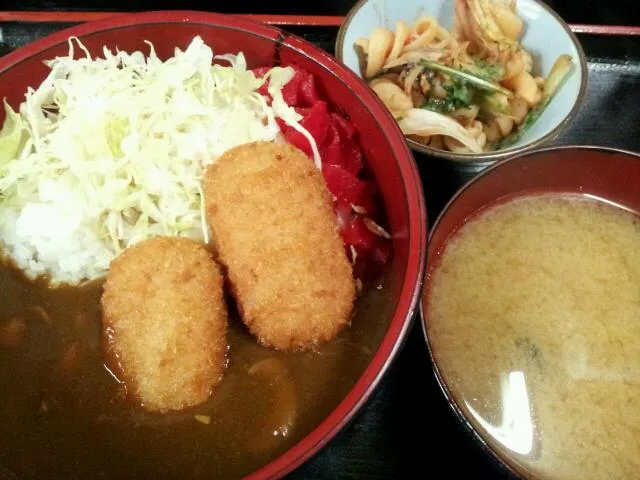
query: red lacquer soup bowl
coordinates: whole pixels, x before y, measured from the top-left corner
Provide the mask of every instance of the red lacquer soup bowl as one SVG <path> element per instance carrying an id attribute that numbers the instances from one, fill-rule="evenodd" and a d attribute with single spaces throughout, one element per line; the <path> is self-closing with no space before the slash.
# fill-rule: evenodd
<path id="1" fill-rule="evenodd" d="M 579 478 L 589 476 L 575 470 L 588 468 L 585 461 L 568 474 L 549 468 L 554 465 L 569 468 L 566 451 L 560 456 L 557 439 L 570 429 L 563 424 L 564 419 L 578 431 L 580 421 L 596 423 L 597 411 L 587 408 L 581 409 L 578 421 L 568 402 L 554 402 L 554 416 L 542 411 L 549 398 L 556 399 L 566 384 L 577 399 L 582 392 L 576 385 L 588 384 L 595 389 L 595 383 L 573 381 L 570 373 L 575 355 L 563 358 L 551 344 L 559 345 L 560 351 L 582 348 L 580 360 L 586 362 L 598 357 L 588 349 L 605 348 L 606 342 L 581 343 L 561 328 L 571 328 L 573 318 L 584 319 L 570 309 L 555 303 L 565 290 L 558 286 L 551 295 L 536 286 L 555 278 L 569 289 L 582 285 L 575 277 L 557 275 L 552 269 L 544 270 L 543 280 L 519 285 L 516 274 L 501 278 L 498 272 L 515 271 L 523 264 L 523 277 L 534 277 L 541 257 L 548 255 L 547 261 L 563 265 L 562 248 L 549 249 L 548 237 L 559 238 L 553 225 L 577 225 L 577 221 L 547 214 L 543 206 L 540 220 L 528 231 L 524 226 L 530 217 L 513 215 L 500 224 L 501 231 L 484 229 L 481 246 L 472 251 L 484 253 L 477 264 L 468 249 L 471 228 L 456 236 L 466 226 L 472 224 L 489 210 L 524 199 L 563 197 L 604 208 L 633 220 L 640 212 L 640 154 L 610 148 L 568 146 L 544 149 L 499 162 L 466 184 L 448 203 L 432 227 L 429 238 L 428 261 L 421 311 L 423 329 L 438 382 L 456 416 L 494 461 L 515 474 L 527 478 Z M 605 250 L 580 250 L 581 257 L 570 265 L 583 264 L 587 266 L 580 279 L 598 276 L 599 251 L 606 251 L 613 259 L 621 244 L 612 242 Z M 591 443 L 590 431 L 586 429 L 584 444 L 624 450 L 614 433 Z M 501 302 L 495 315 L 487 315 L 483 306 L 514 291 L 518 294 L 512 308 Z M 589 453 L 581 442 L 570 442 L 565 446 L 580 459 Z M 445 281 L 447 287 L 465 285 L 465 295 L 439 294 Z M 597 236 L 587 238 L 583 235 L 573 235 L 577 243 L 602 245 Z M 616 408 L 603 401 L 601 405 L 611 423 L 615 423 Z M 602 389 L 622 394 L 619 384 L 612 380 Z M 547 366 L 542 381 L 536 380 L 536 369 L 543 361 Z M 614 468 L 618 457 L 600 466 L 595 460 L 592 468 Z M 556 383 L 546 383 L 552 369 L 561 375 Z M 539 334 L 538 325 L 549 325 L 549 337 Z M 451 246 L 454 238 L 467 240 L 463 247 Z M 588 331 L 589 321 L 582 321 L 578 330 Z M 531 247 L 539 242 L 546 254 Z M 476 266 L 484 261 L 488 266 L 485 271 Z M 573 245 L 566 235 L 567 251 Z M 592 221 L 588 232 L 597 231 Z M 493 272 L 480 278 L 478 272 Z M 623 349 L 622 343 L 616 343 L 614 349 Z M 452 267 L 453 254 L 459 263 Z M 549 308 L 542 315 L 537 308 Z M 608 474 L 601 471 L 592 478 Z"/>
<path id="2" fill-rule="evenodd" d="M 0 58 L 0 93 L 15 109 L 23 100 L 27 88 L 39 86 L 49 71 L 44 61 L 69 54 L 68 37 L 78 37 L 93 56 L 101 56 L 103 47 L 148 53 L 147 41 L 151 42 L 161 60 L 172 56 L 176 47 L 184 50 L 197 34 L 218 54 L 243 52 L 250 67 L 297 64 L 315 77 L 317 89 L 333 110 L 351 120 L 368 166 L 378 186 L 392 243 L 393 256 L 364 306 L 359 299 L 351 326 L 330 346 L 317 352 L 280 354 L 279 360 L 297 371 L 304 364 L 315 365 L 314 354 L 320 366 L 314 366 L 302 383 L 266 381 L 254 391 L 240 384 L 231 369 L 241 370 L 232 339 L 227 382 L 237 382 L 216 410 L 194 422 L 198 408 L 176 414 L 149 415 L 134 405 L 105 402 L 103 391 L 90 392 L 91 382 L 85 384 L 83 368 L 56 403 L 41 403 L 38 396 L 46 394 L 50 379 L 45 374 L 34 387 L 22 388 L 18 378 L 0 367 L 1 399 L 15 408 L 14 419 L 1 420 L 0 472 L 5 469 L 20 478 L 234 478 L 247 476 L 258 479 L 280 477 L 300 466 L 349 423 L 366 402 L 399 351 L 417 309 L 426 259 L 427 222 L 422 188 L 415 164 L 401 132 L 385 107 L 356 75 L 312 44 L 277 29 L 232 16 L 188 11 L 171 11 L 124 15 L 77 26 L 54 34 Z M 267 417 L 292 398 L 296 399 L 293 420 L 287 433 L 266 431 L 273 426 Z M 247 348 L 256 355 L 267 355 L 256 346 Z M 43 371 L 48 368 L 48 358 L 40 359 Z M 251 401 L 256 403 L 256 411 L 246 410 Z M 218 433 L 212 437 L 206 432 L 217 427 Z M 13 398 L 13 390 L 22 391 L 20 398 Z M 33 402 L 33 419 L 26 406 Z M 30 425 L 29 432 L 19 426 L 24 423 Z M 250 335 L 239 330 L 236 338 Z M 248 436 L 241 433 L 246 430 L 256 434 Z"/>

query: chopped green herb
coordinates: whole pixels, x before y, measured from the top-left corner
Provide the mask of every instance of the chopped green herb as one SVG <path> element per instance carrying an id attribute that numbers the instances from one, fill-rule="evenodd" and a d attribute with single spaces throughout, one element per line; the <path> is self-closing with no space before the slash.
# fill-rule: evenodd
<path id="1" fill-rule="evenodd" d="M 447 93 L 446 99 L 429 98 L 425 104 L 421 108 L 433 111 L 437 113 L 447 114 L 461 108 L 469 108 L 474 102 L 475 89 L 463 81 L 455 80 L 451 83 L 443 86 Z"/>
<path id="2" fill-rule="evenodd" d="M 462 81 L 458 81 L 450 85 L 444 87 L 447 92 L 447 98 L 451 98 L 451 101 L 455 104 L 457 108 L 463 108 L 468 107 L 472 104 L 473 98 L 473 93 L 471 87 L 470 89 L 466 83 Z"/>
<path id="3" fill-rule="evenodd" d="M 493 92 L 499 92 L 509 97 L 513 96 L 513 92 L 493 82 L 489 81 L 474 74 L 449 67 L 423 59 L 418 63 L 425 68 L 447 74 L 453 78 L 467 82 L 477 88 Z"/>
<path id="4" fill-rule="evenodd" d="M 429 98 L 428 100 L 421 108 L 442 114 L 446 114 L 450 113 L 455 110 L 455 108 L 450 101 L 433 98 Z"/>
<path id="5" fill-rule="evenodd" d="M 489 62 L 483 59 L 478 58 L 473 60 L 473 64 L 462 70 L 485 80 L 492 82 L 498 82 L 504 77 L 504 68 L 499 64 Z"/>

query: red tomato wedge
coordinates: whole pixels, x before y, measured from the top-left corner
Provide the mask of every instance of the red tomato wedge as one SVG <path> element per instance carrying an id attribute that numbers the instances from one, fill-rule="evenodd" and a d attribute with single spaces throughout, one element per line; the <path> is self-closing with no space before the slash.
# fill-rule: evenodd
<path id="1" fill-rule="evenodd" d="M 300 122 L 301 126 L 308 131 L 315 141 L 318 147 L 324 143 L 328 131 L 330 119 L 326 102 L 319 102 L 309 109 L 307 113 Z M 303 134 L 288 125 L 283 133 L 289 142 L 304 152 L 312 158 L 313 152 L 311 145 L 307 139 Z"/>

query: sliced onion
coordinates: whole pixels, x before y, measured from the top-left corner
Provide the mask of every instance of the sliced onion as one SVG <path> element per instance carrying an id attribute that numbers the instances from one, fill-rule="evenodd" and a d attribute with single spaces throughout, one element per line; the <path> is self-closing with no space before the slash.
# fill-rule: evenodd
<path id="1" fill-rule="evenodd" d="M 399 120 L 399 126 L 405 135 L 418 135 L 423 136 L 442 135 L 451 137 L 459 141 L 473 153 L 482 153 L 482 148 L 476 140 L 464 127 L 454 120 L 444 115 L 428 110 L 415 108 L 406 111 Z"/>

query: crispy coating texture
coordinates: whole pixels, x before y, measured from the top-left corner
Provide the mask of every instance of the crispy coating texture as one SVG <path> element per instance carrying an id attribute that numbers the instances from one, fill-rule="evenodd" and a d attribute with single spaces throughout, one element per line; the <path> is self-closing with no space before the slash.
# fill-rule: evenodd
<path id="1" fill-rule="evenodd" d="M 147 410 L 162 412 L 177 410 L 206 401 L 222 378 L 226 365 L 227 339 L 227 311 L 223 296 L 223 278 L 219 268 L 204 245 L 186 238 L 154 237 L 127 249 L 113 261 L 106 279 L 102 299 L 104 341 L 110 366 L 124 381 L 128 390 Z"/>
<path id="2" fill-rule="evenodd" d="M 279 349 L 307 349 L 334 338 L 349 322 L 356 294 L 352 270 L 339 233 L 330 195 L 321 173 L 304 153 L 294 147 L 270 142 L 255 142 L 230 149 L 206 170 L 203 180 L 206 214 L 220 261 L 227 270 L 228 279 L 242 319 L 261 344 Z"/>

